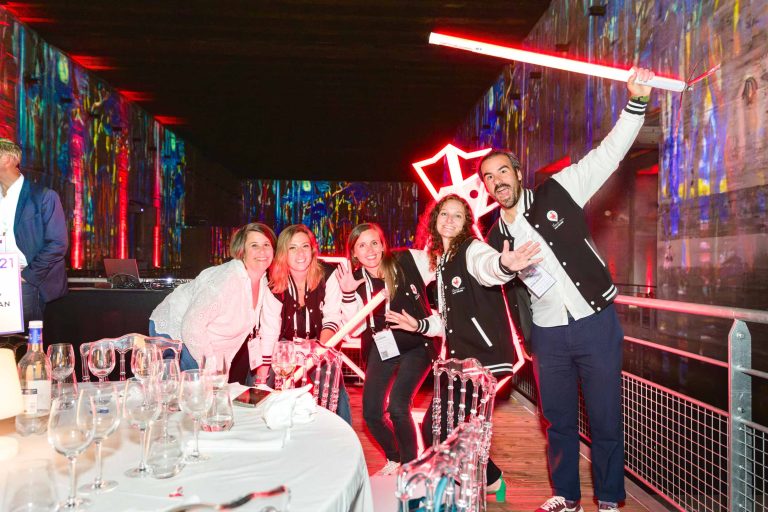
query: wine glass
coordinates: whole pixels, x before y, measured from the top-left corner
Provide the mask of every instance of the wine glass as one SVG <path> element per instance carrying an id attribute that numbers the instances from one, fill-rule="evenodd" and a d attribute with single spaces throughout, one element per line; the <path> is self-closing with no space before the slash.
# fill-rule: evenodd
<path id="1" fill-rule="evenodd" d="M 44 459 L 33 459 L 26 461 L 14 463 L 12 478 L 8 478 L 5 500 L 3 504 L 3 510 L 7 512 L 49 512 L 56 509 L 58 499 L 54 477 L 53 466 L 50 460 Z"/>
<path id="2" fill-rule="evenodd" d="M 290 388 L 293 379 L 288 377 L 292 377 L 296 364 L 294 343 L 290 340 L 280 340 L 275 344 L 272 356 L 271 366 L 276 375 L 276 380 L 275 387 L 279 390 L 283 388 L 288 380 L 288 387 Z"/>
<path id="3" fill-rule="evenodd" d="M 194 447 L 192 452 L 186 456 L 185 461 L 188 463 L 195 463 L 207 460 L 207 457 L 200 454 L 198 441 L 200 424 L 201 419 L 211 406 L 213 398 L 212 384 L 210 380 L 202 370 L 187 370 L 182 372 L 181 377 L 181 383 L 179 395 L 179 405 L 182 411 L 192 416 L 193 418 Z"/>
<path id="4" fill-rule="evenodd" d="M 151 382 L 151 378 L 143 381 L 135 376 L 126 380 L 123 408 L 125 418 L 129 420 L 131 425 L 139 428 L 141 444 L 141 459 L 138 467 L 126 471 L 127 476 L 140 478 L 149 475 L 150 471 L 146 463 L 147 451 L 147 431 L 152 420 L 156 419 L 159 412 L 159 397 L 155 386 Z"/>
<path id="5" fill-rule="evenodd" d="M 101 341 L 92 342 L 88 354 L 88 367 L 91 372 L 98 377 L 100 383 L 103 383 L 108 375 L 113 371 L 116 363 L 114 342 L 111 340 L 103 340 Z"/>
<path id="6" fill-rule="evenodd" d="M 131 368 L 134 376 L 140 380 L 148 380 L 151 376 L 151 369 L 152 363 L 162 359 L 161 351 L 156 346 L 146 343 L 140 344 L 135 342 L 131 356 Z"/>
<path id="7" fill-rule="evenodd" d="M 96 384 L 91 388 L 83 391 L 92 398 L 95 406 L 95 427 L 94 443 L 96 447 L 96 459 L 97 475 L 92 483 L 81 486 L 79 491 L 87 493 L 92 492 L 98 493 L 110 491 L 117 486 L 117 481 L 103 480 L 103 470 L 102 447 L 103 441 L 115 432 L 120 424 L 121 414 L 118 401 L 118 392 L 110 382 Z"/>
<path id="8" fill-rule="evenodd" d="M 62 382 L 74 373 L 75 365 L 75 354 L 73 345 L 69 343 L 57 343 L 49 346 L 46 353 L 51 361 L 52 376 L 56 383 L 57 388 L 56 397 L 62 395 Z"/>
<path id="9" fill-rule="evenodd" d="M 157 388 L 162 409 L 161 413 L 164 423 L 167 424 L 168 412 L 168 408 L 171 401 L 178 393 L 180 378 L 180 371 L 178 362 L 174 359 L 160 359 L 152 363 L 151 370 L 152 379 L 154 384 Z"/>
<path id="10" fill-rule="evenodd" d="M 82 391 L 76 395 L 66 395 L 55 399 L 52 403 L 48 425 L 48 440 L 57 452 L 66 456 L 69 461 L 70 483 L 69 494 L 65 502 L 59 504 L 59 510 L 72 510 L 90 505 L 89 500 L 77 497 L 76 474 L 76 464 L 77 458 L 94 440 L 96 424 L 95 417 L 95 409 L 93 397 Z"/>
<path id="11" fill-rule="evenodd" d="M 229 372 L 229 361 L 225 354 L 219 353 L 210 354 L 204 355 L 201 361 L 201 368 L 211 381 L 213 390 L 213 399 L 211 408 L 206 413 L 202 422 L 202 428 L 206 431 L 217 431 L 228 430 L 232 425 L 232 410 L 227 388 Z"/>

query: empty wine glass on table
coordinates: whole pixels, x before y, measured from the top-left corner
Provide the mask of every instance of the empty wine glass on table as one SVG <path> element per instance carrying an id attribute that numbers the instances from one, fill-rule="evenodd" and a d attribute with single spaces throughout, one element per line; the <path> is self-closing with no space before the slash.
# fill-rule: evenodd
<path id="1" fill-rule="evenodd" d="M 69 494 L 65 502 L 59 504 L 59 510 L 74 510 L 82 507 L 86 507 L 90 504 L 89 500 L 77 497 L 76 474 L 76 466 L 77 458 L 94 440 L 96 424 L 95 419 L 95 410 L 93 398 L 81 390 L 77 395 L 66 395 L 55 399 L 52 403 L 48 426 L 48 440 L 57 452 L 67 457 L 69 464 L 70 481 Z"/>
<path id="2" fill-rule="evenodd" d="M 201 368 L 211 381 L 213 392 L 213 397 L 212 404 L 210 408 L 203 417 L 201 425 L 203 430 L 208 431 L 220 431 L 229 430 L 233 424 L 233 414 L 232 405 L 228 390 L 229 362 L 226 356 L 220 353 L 204 355 L 201 361 Z"/>
<path id="3" fill-rule="evenodd" d="M 155 346 L 147 343 L 134 343 L 131 356 L 131 367 L 134 377 L 140 380 L 148 380 L 151 376 L 151 368 L 153 363 L 162 359 L 161 351 Z"/>
<path id="4" fill-rule="evenodd" d="M 109 340 L 104 340 L 91 343 L 88 353 L 88 369 L 98 378 L 100 383 L 104 382 L 109 374 L 113 371 L 116 363 L 115 352 L 115 347 L 113 341 Z"/>
<path id="5" fill-rule="evenodd" d="M 120 424 L 121 412 L 119 406 L 118 391 L 110 382 L 96 384 L 92 387 L 83 391 L 92 398 L 95 409 L 95 426 L 94 442 L 96 449 L 96 461 L 97 475 L 92 483 L 81 486 L 80 491 L 86 493 L 98 493 L 110 491 L 117 486 L 117 481 L 103 480 L 103 470 L 102 447 L 103 441 L 115 432 Z"/>
<path id="6" fill-rule="evenodd" d="M 141 478 L 149 475 L 150 471 L 146 463 L 147 453 L 147 432 L 151 421 L 156 419 L 160 412 L 160 402 L 156 388 L 149 379 L 143 381 L 135 377 L 126 380 L 123 407 L 124 417 L 134 426 L 138 428 L 140 433 L 141 459 L 138 467 L 126 471 L 126 475 L 133 478 Z"/>
<path id="7" fill-rule="evenodd" d="M 271 366 L 276 375 L 275 384 L 276 389 L 280 390 L 287 386 L 288 388 L 292 387 L 293 380 L 292 377 L 296 364 L 295 350 L 293 341 L 289 340 L 281 340 L 274 344 Z"/>
<path id="8" fill-rule="evenodd" d="M 152 363 L 151 374 L 158 393 L 161 404 L 161 416 L 164 422 L 167 424 L 169 404 L 178 393 L 180 378 L 180 371 L 178 362 L 174 359 L 160 359 Z"/>
<path id="9" fill-rule="evenodd" d="M 75 365 L 75 354 L 73 345 L 69 343 L 57 343 L 49 346 L 47 350 L 47 354 L 51 362 L 52 376 L 56 383 L 56 391 L 54 398 L 62 395 L 62 382 L 74 373 Z M 76 392 L 76 385 L 74 385 L 75 390 Z"/>
<path id="10" fill-rule="evenodd" d="M 208 457 L 200 454 L 198 441 L 201 417 L 210 409 L 213 398 L 212 384 L 210 380 L 202 370 L 187 370 L 182 372 L 179 396 L 179 405 L 182 411 L 193 417 L 193 429 L 194 439 L 193 450 L 185 458 L 185 463 L 197 463 L 208 459 Z"/>

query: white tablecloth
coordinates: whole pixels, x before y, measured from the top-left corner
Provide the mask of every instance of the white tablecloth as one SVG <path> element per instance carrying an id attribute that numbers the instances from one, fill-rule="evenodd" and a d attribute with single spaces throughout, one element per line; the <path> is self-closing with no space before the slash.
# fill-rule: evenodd
<path id="1" fill-rule="evenodd" d="M 185 466 L 180 474 L 170 479 L 129 478 L 124 475 L 125 470 L 137 466 L 140 456 L 139 433 L 123 422 L 118 431 L 104 443 L 104 478 L 119 481 L 118 488 L 108 493 L 88 496 L 94 504 L 88 509 L 95 512 L 138 511 L 160 511 L 171 506 L 195 502 L 221 503 L 254 491 L 268 490 L 284 484 L 291 490 L 290 512 L 368 512 L 373 510 L 369 478 L 362 448 L 355 433 L 347 423 L 321 407 L 312 423 L 294 426 L 283 449 L 277 452 L 239 451 L 210 453 L 210 460 L 198 464 Z M 14 464 L 26 459 L 47 458 L 54 462 L 60 500 L 66 497 L 68 484 L 67 461 L 48 444 L 46 436 L 21 437 L 15 434 L 12 419 L 0 422 L 0 435 L 11 435 L 20 441 L 19 452 L 11 461 L 0 462 L 0 496 L 4 496 L 7 479 L 12 478 Z M 236 407 L 234 432 L 251 432 L 256 439 L 266 428 L 253 409 Z M 92 481 L 95 475 L 95 450 L 91 446 L 78 460 L 78 486 Z M 191 422 L 187 419 L 183 422 L 184 435 L 190 435 Z M 179 487 L 183 487 L 183 497 L 168 498 Z M 253 509 L 247 505 L 238 510 Z"/>

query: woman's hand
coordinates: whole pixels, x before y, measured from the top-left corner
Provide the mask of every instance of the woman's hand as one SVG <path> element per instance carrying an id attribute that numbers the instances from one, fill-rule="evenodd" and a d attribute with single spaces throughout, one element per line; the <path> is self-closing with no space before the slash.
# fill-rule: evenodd
<path id="1" fill-rule="evenodd" d="M 385 318 L 390 325 L 391 328 L 399 329 L 411 332 L 415 332 L 418 327 L 418 321 L 404 310 L 400 314 L 395 311 L 391 310 L 386 313 Z"/>
<path id="2" fill-rule="evenodd" d="M 510 270 L 516 272 L 524 269 L 531 265 L 542 261 L 543 257 L 535 258 L 533 257 L 540 252 L 540 243 L 529 241 L 524 244 L 515 250 L 510 250 L 509 242 L 505 240 L 501 254 L 501 264 Z"/>
<path id="3" fill-rule="evenodd" d="M 355 292 L 360 285 L 366 280 L 362 279 L 355 279 L 351 269 L 350 271 L 351 265 L 342 263 L 337 268 L 336 273 L 339 286 L 343 293 L 350 293 Z"/>
<path id="4" fill-rule="evenodd" d="M 257 367 L 255 371 L 255 384 L 266 384 L 270 367 L 269 365 L 262 365 Z"/>

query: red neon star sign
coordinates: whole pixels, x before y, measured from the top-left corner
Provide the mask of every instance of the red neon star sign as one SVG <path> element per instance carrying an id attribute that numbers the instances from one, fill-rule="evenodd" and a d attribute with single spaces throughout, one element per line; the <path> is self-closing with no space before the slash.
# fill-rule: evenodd
<path id="1" fill-rule="evenodd" d="M 460 158 L 466 161 L 481 158 L 489 152 L 491 148 L 470 152 L 465 152 L 449 143 L 435 155 L 427 159 L 412 164 L 414 169 L 432 196 L 435 201 L 448 194 L 454 193 L 465 199 L 470 204 L 476 220 L 499 206 L 496 202 L 491 200 L 482 181 L 472 169 L 470 176 L 465 178 L 463 173 Z M 444 157 L 447 162 L 451 184 L 437 188 L 426 174 L 425 168 L 441 161 Z M 475 224 L 475 230 L 480 238 L 483 238 Z"/>

